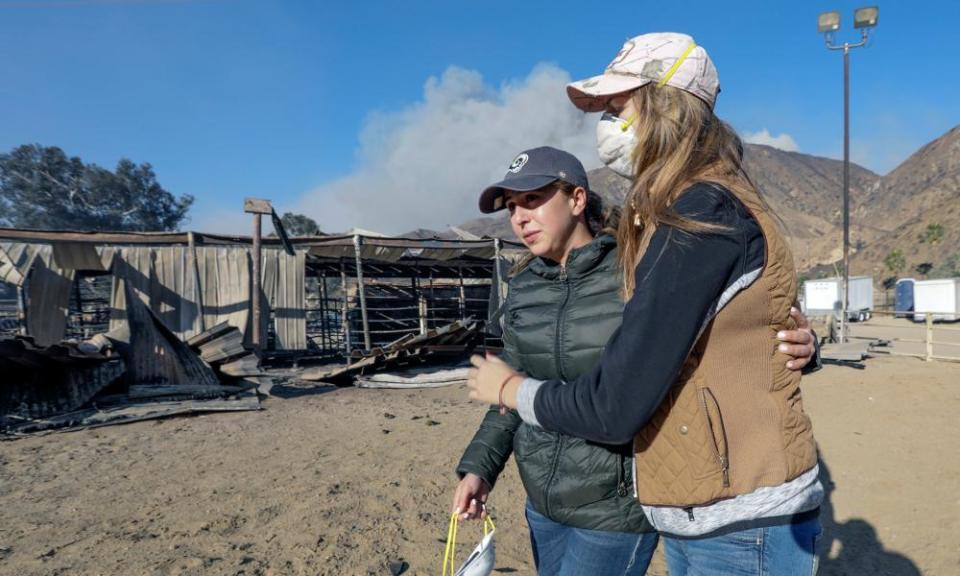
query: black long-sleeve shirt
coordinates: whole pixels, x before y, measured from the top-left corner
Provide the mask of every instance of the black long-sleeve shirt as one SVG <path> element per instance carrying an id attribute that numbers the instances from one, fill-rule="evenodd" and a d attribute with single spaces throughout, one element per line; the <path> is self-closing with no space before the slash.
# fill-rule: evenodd
<path id="1" fill-rule="evenodd" d="M 623 312 L 623 323 L 608 342 L 601 361 L 593 370 L 570 382 L 546 381 L 539 384 L 532 407 L 537 423 L 544 428 L 608 444 L 628 443 L 652 416 L 670 388 L 702 330 L 732 295 L 752 283 L 762 270 L 765 256 L 765 244 L 759 224 L 731 192 L 716 185 L 699 183 L 686 190 L 673 206 L 676 212 L 690 219 L 724 226 L 726 231 L 693 234 L 668 226 L 660 226 L 653 235 L 648 248 L 635 269 L 635 289 Z M 522 389 L 519 400 L 521 415 L 528 412 Z"/>

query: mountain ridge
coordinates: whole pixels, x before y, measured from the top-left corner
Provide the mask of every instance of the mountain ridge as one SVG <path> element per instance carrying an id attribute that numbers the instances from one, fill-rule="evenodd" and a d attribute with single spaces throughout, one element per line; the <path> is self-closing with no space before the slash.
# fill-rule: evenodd
<path id="1" fill-rule="evenodd" d="M 850 165 L 850 202 L 851 272 L 872 274 L 879 283 L 883 276 L 916 274 L 916 266 L 929 263 L 930 274 L 960 275 L 960 128 L 959 124 L 920 148 L 890 172 L 882 176 L 854 163 Z M 830 268 L 842 260 L 842 161 L 798 152 L 783 151 L 766 145 L 745 144 L 744 165 L 764 196 L 785 223 L 798 270 L 802 273 Z M 628 191 L 628 181 L 605 168 L 588 171 L 591 188 L 608 202 L 622 203 Z M 470 219 L 458 227 L 474 234 L 515 240 L 505 214 Z M 885 261 L 896 251 L 903 257 L 903 266 L 894 271 Z"/>

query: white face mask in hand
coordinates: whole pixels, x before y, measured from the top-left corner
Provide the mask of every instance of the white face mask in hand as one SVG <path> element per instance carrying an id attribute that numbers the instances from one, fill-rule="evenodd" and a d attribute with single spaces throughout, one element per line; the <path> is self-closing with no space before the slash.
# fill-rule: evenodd
<path id="1" fill-rule="evenodd" d="M 494 537 L 495 533 L 495 527 L 492 520 L 489 516 L 485 516 L 483 524 L 484 537 L 460 568 L 454 572 L 456 565 L 454 556 L 456 548 L 457 526 L 459 519 L 459 512 L 454 512 L 451 517 L 443 561 L 442 576 L 489 576 L 493 570 L 496 562 Z"/>
<path id="2" fill-rule="evenodd" d="M 456 573 L 456 576 L 489 576 L 494 569 L 496 560 L 495 553 L 494 531 L 491 530 L 476 547 L 468 558 Z"/>
<path id="3" fill-rule="evenodd" d="M 627 178 L 633 178 L 632 154 L 636 144 L 636 136 L 631 126 L 637 116 L 633 116 L 630 120 L 623 120 L 609 113 L 604 113 L 597 126 L 597 137 L 598 153 L 602 162 L 616 173 Z"/>

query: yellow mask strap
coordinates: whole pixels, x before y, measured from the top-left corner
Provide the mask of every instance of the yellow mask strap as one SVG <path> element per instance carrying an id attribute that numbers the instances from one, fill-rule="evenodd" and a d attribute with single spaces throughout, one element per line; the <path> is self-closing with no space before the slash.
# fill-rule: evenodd
<path id="1" fill-rule="evenodd" d="M 638 114 L 634 113 L 627 121 L 620 124 L 620 128 L 622 132 L 626 132 L 629 128 L 636 120 L 638 118 Z"/>
<path id="2" fill-rule="evenodd" d="M 663 87 L 675 73 L 683 62 L 696 46 L 697 45 L 692 42 L 668 70 L 658 83 L 658 87 Z"/>
<path id="3" fill-rule="evenodd" d="M 451 515 L 448 527 L 447 540 L 444 553 L 442 572 L 442 576 L 454 576 L 456 569 L 455 554 L 457 533 L 457 529 L 459 521 L 459 514 L 455 512 Z M 495 526 L 490 515 L 488 514 L 484 517 L 483 530 L 484 538 L 491 532 L 495 530 Z"/>
<path id="4" fill-rule="evenodd" d="M 485 516 L 483 530 L 484 538 L 488 535 L 489 531 L 495 531 L 495 526 L 489 514 Z"/>
<path id="5" fill-rule="evenodd" d="M 458 519 L 458 513 L 454 512 L 451 516 L 448 527 L 447 540 L 444 555 L 442 570 L 442 576 L 447 576 L 449 565 L 449 576 L 453 576 L 456 570 L 455 557 L 456 538 Z"/>

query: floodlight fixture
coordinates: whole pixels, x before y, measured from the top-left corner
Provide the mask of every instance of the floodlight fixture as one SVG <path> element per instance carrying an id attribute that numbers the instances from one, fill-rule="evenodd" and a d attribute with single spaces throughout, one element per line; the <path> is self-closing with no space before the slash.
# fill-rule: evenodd
<path id="1" fill-rule="evenodd" d="M 863 28 L 870 28 L 877 25 L 879 8 L 875 6 L 865 7 L 855 10 L 854 19 L 854 27 L 858 29 Z"/>
<path id="2" fill-rule="evenodd" d="M 831 33 L 840 29 L 840 14 L 838 11 L 822 12 L 818 17 L 818 32 L 823 33 Z"/>
<path id="3" fill-rule="evenodd" d="M 877 25 L 877 19 L 880 15 L 880 8 L 873 6 L 868 6 L 864 8 L 857 8 L 856 12 L 853 13 L 853 28 L 872 28 Z"/>

